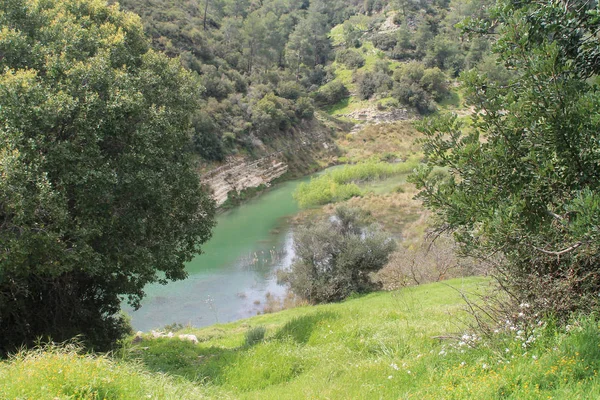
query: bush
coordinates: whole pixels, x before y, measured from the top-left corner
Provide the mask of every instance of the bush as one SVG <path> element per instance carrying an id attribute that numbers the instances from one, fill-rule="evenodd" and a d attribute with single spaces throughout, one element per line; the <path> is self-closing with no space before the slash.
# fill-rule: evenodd
<path id="1" fill-rule="evenodd" d="M 348 68 L 353 69 L 361 68 L 365 63 L 365 58 L 361 54 L 356 51 L 348 49 L 344 49 L 337 52 L 336 57 L 336 61 L 341 64 Z"/>
<path id="2" fill-rule="evenodd" d="M 245 345 L 249 347 L 250 347 L 263 341 L 266 333 L 266 328 L 263 326 L 257 326 L 247 331 L 245 335 Z"/>
<path id="3" fill-rule="evenodd" d="M 391 89 L 393 81 L 387 74 L 381 71 L 376 72 L 366 72 L 357 74 L 356 79 L 359 97 L 364 100 L 368 99 L 377 93 L 381 93 Z"/>
<path id="4" fill-rule="evenodd" d="M 375 47 L 381 50 L 386 51 L 393 49 L 397 45 L 398 41 L 397 35 L 394 33 L 381 33 L 376 35 L 372 38 L 372 42 Z"/>
<path id="5" fill-rule="evenodd" d="M 449 92 L 447 84 L 447 80 L 446 76 L 439 68 L 435 67 L 435 68 L 426 69 L 423 74 L 420 80 L 420 84 L 422 88 L 432 95 L 438 102 L 448 95 Z"/>
<path id="6" fill-rule="evenodd" d="M 306 97 L 300 97 L 296 102 L 295 106 L 297 107 L 295 112 L 297 117 L 301 119 L 311 119 L 314 115 L 314 103 L 310 98 Z"/>
<path id="7" fill-rule="evenodd" d="M 332 105 L 337 103 L 350 95 L 349 91 L 344 84 L 338 81 L 333 81 L 322 87 L 318 91 L 315 96 L 315 100 L 323 105 Z"/>
<path id="8" fill-rule="evenodd" d="M 413 84 L 403 82 L 394 84 L 392 96 L 402 103 L 414 107 L 422 114 L 428 114 L 435 111 L 436 107 L 429 94 L 418 85 L 413 83 Z"/>
<path id="9" fill-rule="evenodd" d="M 313 225 L 302 226 L 295 231 L 294 238 L 295 260 L 290 270 L 282 276 L 281 280 L 289 285 L 292 292 L 312 302 L 319 303 L 337 301 L 344 299 L 353 293 L 365 293 L 379 288 L 378 284 L 371 279 L 371 274 L 381 269 L 387 262 L 396 245 L 394 241 L 376 227 L 366 223 L 366 216 L 362 210 L 338 207 L 334 216 Z"/>
<path id="10" fill-rule="evenodd" d="M 291 81 L 284 81 L 279 84 L 277 91 L 278 96 L 286 99 L 293 100 L 297 100 L 303 93 L 303 88 L 298 83 Z"/>

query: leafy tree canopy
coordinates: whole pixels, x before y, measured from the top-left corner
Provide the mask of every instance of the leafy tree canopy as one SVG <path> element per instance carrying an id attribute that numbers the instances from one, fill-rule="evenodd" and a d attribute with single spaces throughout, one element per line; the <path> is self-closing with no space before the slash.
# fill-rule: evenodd
<path id="1" fill-rule="evenodd" d="M 294 293 L 312 302 L 320 303 L 343 300 L 352 293 L 365 293 L 379 288 L 378 284 L 371 279 L 371 274 L 383 268 L 396 246 L 396 242 L 374 225 L 370 225 L 366 214 L 362 210 L 343 207 L 338 207 L 334 215 L 327 220 L 300 227 L 294 234 L 294 248 L 296 256 L 290 270 L 283 273 L 280 279 L 288 284 Z"/>
<path id="2" fill-rule="evenodd" d="M 513 72 L 500 81 L 472 72 L 463 77 L 470 101 L 475 108 L 471 126 L 466 127 L 454 116 L 426 122 L 421 127 L 427 138 L 423 144 L 429 164 L 412 178 L 422 190 L 421 195 L 426 205 L 438 213 L 441 229 L 453 230 L 465 253 L 493 260 L 501 283 L 516 300 L 530 303 L 540 311 L 565 316 L 575 310 L 594 310 L 599 304 L 600 277 L 598 273 L 600 210 L 600 162 L 599 119 L 600 93 L 593 81 L 600 67 L 597 61 L 599 18 L 598 10 L 587 1 L 539 3 L 501 1 L 488 19 L 466 25 L 473 31 L 488 33 L 495 29 L 499 36 L 494 50 L 503 65 Z M 432 173 L 434 167 L 442 167 L 450 172 L 450 179 L 437 179 L 441 175 Z"/>
<path id="3" fill-rule="evenodd" d="M 0 3 L 0 276 L 0 352 L 45 334 L 62 341 L 82 332 L 90 343 L 104 347 L 122 332 L 124 322 L 117 316 L 122 296 L 138 307 L 145 284 L 185 278 L 184 263 L 200 251 L 199 245 L 208 239 L 213 225 L 214 204 L 201 188 L 188 153 L 190 114 L 196 107 L 200 89 L 178 63 L 149 49 L 139 18 L 99 0 L 8 0 Z"/>

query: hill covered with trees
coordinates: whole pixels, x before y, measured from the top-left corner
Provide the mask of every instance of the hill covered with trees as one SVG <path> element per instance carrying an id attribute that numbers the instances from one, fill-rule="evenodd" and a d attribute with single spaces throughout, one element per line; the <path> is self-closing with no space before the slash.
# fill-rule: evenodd
<path id="1" fill-rule="evenodd" d="M 462 70 L 488 62 L 489 42 L 486 38 L 463 42 L 455 25 L 465 17 L 485 15 L 486 1 L 300 1 L 268 0 L 259 2 L 226 0 L 187 1 L 125 0 L 120 2 L 123 7 L 140 15 L 153 47 L 172 57 L 179 57 L 183 66 L 197 74 L 198 80 L 204 88 L 200 106 L 194 116 L 193 145 L 199 155 L 206 161 L 222 161 L 230 154 L 260 154 L 263 145 L 272 150 L 279 150 L 275 140 L 290 134 L 291 128 L 313 118 L 315 110 L 332 108 L 352 97 L 367 100 L 375 96 L 394 99 L 395 107 L 408 106 L 416 109 L 418 113 L 430 113 L 436 109 L 435 101 L 442 101 L 450 94 L 451 82 Z"/>

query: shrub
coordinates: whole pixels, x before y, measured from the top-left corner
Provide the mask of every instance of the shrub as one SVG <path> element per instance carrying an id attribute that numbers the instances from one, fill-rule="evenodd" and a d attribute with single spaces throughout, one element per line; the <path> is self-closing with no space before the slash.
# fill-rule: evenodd
<path id="1" fill-rule="evenodd" d="M 377 93 L 382 93 L 392 88 L 392 80 L 384 71 L 379 71 L 377 72 L 366 72 L 357 74 L 356 79 L 359 97 L 364 100 L 368 99 Z"/>
<path id="2" fill-rule="evenodd" d="M 373 45 L 377 48 L 381 50 L 386 51 L 393 49 L 397 45 L 398 41 L 397 35 L 394 33 L 381 33 L 376 35 L 372 39 Z"/>
<path id="3" fill-rule="evenodd" d="M 447 80 L 446 76 L 439 68 L 435 67 L 435 68 L 426 69 L 423 74 L 420 80 L 420 84 L 422 88 L 432 95 L 437 101 L 441 100 L 448 95 L 449 91 L 448 92 Z"/>
<path id="4" fill-rule="evenodd" d="M 332 105 L 337 103 L 343 99 L 349 96 L 349 92 L 345 85 L 338 81 L 332 81 L 319 89 L 315 96 L 315 100 L 320 103 L 324 105 Z"/>
<path id="5" fill-rule="evenodd" d="M 257 326 L 247 331 L 245 335 L 245 345 L 249 347 L 254 345 L 263 341 L 266 333 L 266 328 L 263 326 Z"/>
<path id="6" fill-rule="evenodd" d="M 436 107 L 428 93 L 417 84 L 401 82 L 394 85 L 392 96 L 404 104 L 414 107 L 422 114 L 427 114 L 435 111 Z"/>
<path id="7" fill-rule="evenodd" d="M 387 262 L 396 245 L 394 241 L 376 227 L 366 223 L 366 216 L 362 210 L 338 207 L 334 216 L 313 225 L 302 226 L 295 231 L 295 241 L 294 246 L 296 258 L 289 271 L 280 278 L 289 285 L 292 292 L 312 302 L 319 303 L 337 301 L 344 299 L 353 293 L 365 293 L 380 287 L 371 278 L 371 274 L 382 268 Z"/>
<path id="8" fill-rule="evenodd" d="M 303 89 L 298 83 L 290 81 L 284 81 L 279 84 L 277 91 L 278 96 L 286 99 L 293 100 L 297 100 L 303 93 Z"/>
<path id="9" fill-rule="evenodd" d="M 301 97 L 295 102 L 296 109 L 295 113 L 298 118 L 305 119 L 309 119 L 313 117 L 314 113 L 314 103 L 310 98 L 306 97 Z"/>
<path id="10" fill-rule="evenodd" d="M 355 69 L 360 68 L 365 65 L 365 58 L 359 53 L 353 50 L 349 49 L 344 49 L 337 52 L 336 57 L 336 61 L 341 64 L 351 69 Z"/>

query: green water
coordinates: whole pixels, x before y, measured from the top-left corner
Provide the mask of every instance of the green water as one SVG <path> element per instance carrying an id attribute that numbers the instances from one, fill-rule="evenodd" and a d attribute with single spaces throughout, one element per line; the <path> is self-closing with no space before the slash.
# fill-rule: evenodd
<path id="1" fill-rule="evenodd" d="M 275 282 L 274 270 L 289 266 L 293 255 L 291 234 L 287 222 L 287 218 L 298 212 L 298 207 L 292 197 L 293 192 L 299 183 L 310 178 L 305 178 L 277 185 L 258 197 L 238 207 L 220 215 L 212 238 L 203 248 L 204 254 L 198 256 L 186 266 L 190 277 L 185 280 L 162 285 L 152 285 L 146 288 L 146 296 L 140 309 L 135 312 L 125 306 L 126 310 L 131 316 L 134 329 L 146 331 L 174 323 L 189 324 L 200 327 L 220 322 L 227 322 L 251 316 L 262 310 L 267 292 L 277 296 L 284 296 L 285 290 Z"/>

